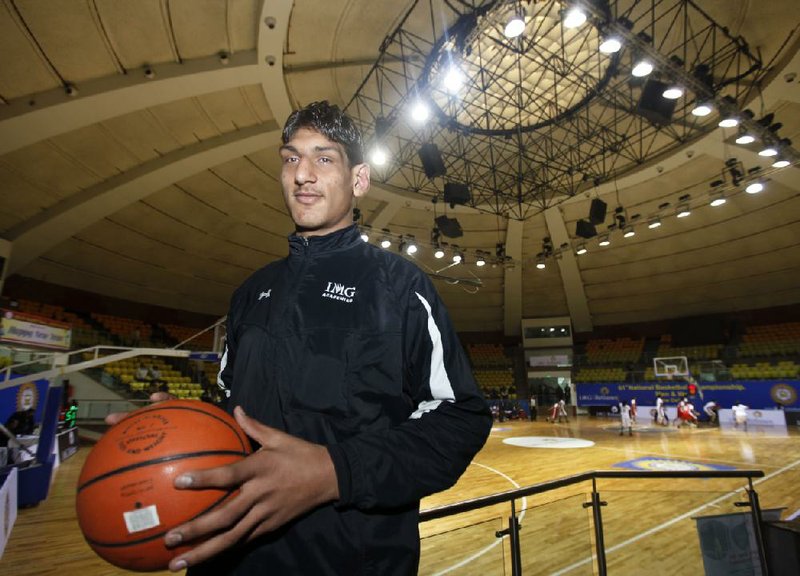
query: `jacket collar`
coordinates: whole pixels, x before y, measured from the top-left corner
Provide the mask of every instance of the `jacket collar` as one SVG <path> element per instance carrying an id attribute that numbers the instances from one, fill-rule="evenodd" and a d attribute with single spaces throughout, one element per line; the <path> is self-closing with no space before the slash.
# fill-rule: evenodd
<path id="1" fill-rule="evenodd" d="M 289 245 L 290 255 L 303 255 L 327 252 L 349 248 L 359 243 L 363 243 L 359 230 L 356 223 L 347 227 L 323 236 L 318 236 L 302 237 L 293 232 L 289 237 Z"/>

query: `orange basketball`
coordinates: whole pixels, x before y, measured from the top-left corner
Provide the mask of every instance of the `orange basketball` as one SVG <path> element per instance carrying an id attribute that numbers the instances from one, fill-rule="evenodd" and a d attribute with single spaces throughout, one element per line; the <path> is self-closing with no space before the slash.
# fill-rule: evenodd
<path id="1" fill-rule="evenodd" d="M 189 400 L 173 400 L 155 404 L 133 412 L 106 432 L 88 455 L 79 478 L 76 505 L 80 527 L 88 543 L 97 554 L 112 564 L 129 570 L 152 571 L 165 569 L 172 558 L 186 551 L 188 547 L 168 549 L 163 543 L 167 531 L 216 507 L 236 493 L 218 489 L 196 490 L 178 490 L 173 487 L 174 478 L 187 471 L 210 468 L 233 463 L 245 457 L 250 451 L 250 442 L 232 416 L 211 404 Z"/>

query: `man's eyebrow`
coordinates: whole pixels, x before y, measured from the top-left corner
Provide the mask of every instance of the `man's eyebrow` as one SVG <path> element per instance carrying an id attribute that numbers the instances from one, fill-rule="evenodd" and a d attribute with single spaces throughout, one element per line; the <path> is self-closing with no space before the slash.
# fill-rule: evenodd
<path id="1" fill-rule="evenodd" d="M 334 145 L 326 146 L 318 146 L 313 147 L 314 152 L 319 153 L 321 152 L 326 153 L 334 152 L 338 155 L 341 155 L 341 151 L 338 147 Z M 287 151 L 292 153 L 299 154 L 297 148 L 290 144 L 284 144 L 279 148 L 279 152 Z"/>

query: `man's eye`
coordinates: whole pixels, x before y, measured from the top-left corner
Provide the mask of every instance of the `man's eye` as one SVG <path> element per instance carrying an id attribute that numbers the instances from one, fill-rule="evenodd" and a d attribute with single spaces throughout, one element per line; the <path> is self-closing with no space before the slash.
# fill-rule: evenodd
<path id="1" fill-rule="evenodd" d="M 289 156 L 284 158 L 284 163 L 293 163 L 297 161 L 297 157 L 295 156 Z"/>
<path id="2" fill-rule="evenodd" d="M 322 163 L 330 163 L 331 161 L 331 159 L 327 157 L 320 157 L 319 161 Z"/>

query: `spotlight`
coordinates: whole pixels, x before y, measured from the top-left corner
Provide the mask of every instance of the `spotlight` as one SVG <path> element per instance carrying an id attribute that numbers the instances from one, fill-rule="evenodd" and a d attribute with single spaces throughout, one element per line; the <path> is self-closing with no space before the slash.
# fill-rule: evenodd
<path id="1" fill-rule="evenodd" d="M 683 96 L 683 88 L 679 86 L 675 85 L 670 85 L 667 89 L 663 91 L 662 96 L 667 99 L 675 100 Z"/>
<path id="2" fill-rule="evenodd" d="M 430 116 L 430 109 L 424 101 L 420 100 L 416 100 L 412 107 L 411 112 L 411 116 L 413 121 L 419 125 L 423 125 L 427 121 Z"/>
<path id="3" fill-rule="evenodd" d="M 542 270 L 546 268 L 545 258 L 541 256 L 537 258 L 536 268 Z"/>
<path id="4" fill-rule="evenodd" d="M 452 261 L 454 263 L 458 264 L 462 262 L 463 260 L 463 253 L 454 246 L 453 250 Z"/>
<path id="5" fill-rule="evenodd" d="M 723 192 L 719 192 L 711 195 L 711 199 L 710 204 L 713 207 L 717 207 L 722 205 L 726 203 L 726 199 Z"/>
<path id="6" fill-rule="evenodd" d="M 623 230 L 623 237 L 625 238 L 629 238 L 635 236 L 635 231 L 632 225 L 627 225 Z"/>
<path id="7" fill-rule="evenodd" d="M 598 46 L 601 53 L 606 54 L 612 54 L 617 52 L 621 49 L 622 45 L 621 41 L 615 36 L 611 36 L 604 39 L 602 43 Z"/>
<path id="8" fill-rule="evenodd" d="M 749 144 L 755 141 L 755 137 L 749 134 L 743 134 L 738 137 L 737 137 L 735 141 L 737 144 L 744 145 Z"/>
<path id="9" fill-rule="evenodd" d="M 405 249 L 406 254 L 410 256 L 415 254 L 418 250 L 414 236 L 408 234 Z"/>
<path id="10" fill-rule="evenodd" d="M 576 253 L 578 255 L 582 255 L 588 252 L 585 243 L 582 243 L 577 246 Z"/>
<path id="11" fill-rule="evenodd" d="M 481 267 L 485 266 L 486 262 L 482 252 L 479 251 L 477 257 L 476 262 L 477 267 Z"/>
<path id="12" fill-rule="evenodd" d="M 437 246 L 434 252 L 434 256 L 436 259 L 440 259 L 444 257 L 445 253 L 443 249 L 439 246 Z"/>
<path id="13" fill-rule="evenodd" d="M 523 14 L 519 12 L 514 12 L 509 18 L 504 28 L 504 35 L 508 38 L 515 38 L 519 36 L 524 32 L 525 24 Z"/>
<path id="14" fill-rule="evenodd" d="M 709 115 L 713 110 L 713 105 L 709 102 L 700 102 L 692 109 L 691 113 L 696 116 L 703 117 Z"/>
<path id="15" fill-rule="evenodd" d="M 443 79 L 444 89 L 451 94 L 456 94 L 463 86 L 465 79 L 464 74 L 457 65 L 451 64 L 446 73 Z"/>
<path id="16" fill-rule="evenodd" d="M 758 152 L 758 155 L 764 157 L 768 157 L 777 156 L 778 154 L 778 150 L 772 146 L 768 146 Z"/>
<path id="17" fill-rule="evenodd" d="M 656 217 L 654 217 L 649 220 L 648 224 L 648 228 L 650 229 L 654 229 L 660 227 L 662 224 L 660 218 Z"/>
<path id="18" fill-rule="evenodd" d="M 718 126 L 724 128 L 730 128 L 738 126 L 738 119 L 734 117 L 727 117 L 719 121 Z"/>
<path id="19" fill-rule="evenodd" d="M 688 203 L 681 203 L 676 208 L 676 218 L 684 218 L 690 215 L 691 211 L 690 207 Z"/>
<path id="20" fill-rule="evenodd" d="M 639 78 L 644 77 L 650 74 L 653 70 L 653 66 L 648 60 L 643 59 L 636 62 L 631 72 L 633 76 Z"/>
<path id="21" fill-rule="evenodd" d="M 376 146 L 372 151 L 370 156 L 370 160 L 373 165 L 377 166 L 381 166 L 385 165 L 388 159 L 387 153 L 382 147 Z"/>
<path id="22" fill-rule="evenodd" d="M 763 191 L 764 187 L 763 183 L 757 179 L 746 186 L 745 192 L 749 194 L 756 194 Z"/>
<path id="23" fill-rule="evenodd" d="M 603 235 L 599 237 L 598 245 L 604 247 L 610 245 L 610 241 L 608 233 Z"/>
<path id="24" fill-rule="evenodd" d="M 391 246 L 391 241 L 389 236 L 389 232 L 387 229 L 383 229 L 383 236 L 381 240 L 380 244 L 382 248 L 387 249 Z"/>
<path id="25" fill-rule="evenodd" d="M 782 168 L 786 167 L 790 165 L 789 161 L 784 159 L 780 159 L 775 161 L 772 165 L 773 168 Z"/>
<path id="26" fill-rule="evenodd" d="M 564 17 L 563 22 L 564 27 L 571 29 L 576 28 L 582 25 L 586 22 L 587 18 L 586 14 L 580 9 L 576 7 L 569 10 Z"/>

